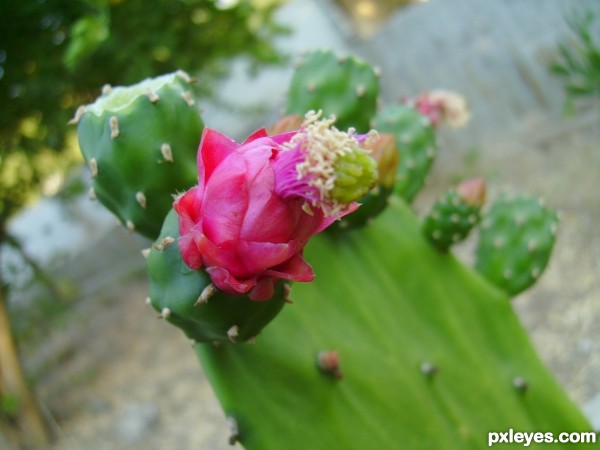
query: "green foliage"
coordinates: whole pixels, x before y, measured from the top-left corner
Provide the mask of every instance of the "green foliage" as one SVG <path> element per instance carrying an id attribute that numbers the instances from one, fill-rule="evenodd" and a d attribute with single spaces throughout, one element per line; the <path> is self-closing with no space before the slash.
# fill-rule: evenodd
<path id="1" fill-rule="evenodd" d="M 277 283 L 274 296 L 270 300 L 258 302 L 241 295 L 229 295 L 214 288 L 209 277 L 203 270 L 195 271 L 189 268 L 183 261 L 177 245 L 179 234 L 178 215 L 172 210 L 166 219 L 160 236 L 149 252 L 147 261 L 150 284 L 150 300 L 152 305 L 167 321 L 183 330 L 187 337 L 197 342 L 211 343 L 231 340 L 242 342 L 255 337 L 281 310 L 286 298 L 287 286 L 282 282 Z"/>
<path id="2" fill-rule="evenodd" d="M 187 74 L 175 73 L 151 79 L 129 87 L 111 89 L 93 104 L 84 106 L 80 111 L 78 134 L 80 147 L 90 168 L 93 182 L 92 195 L 117 216 L 126 227 L 152 239 L 157 238 L 162 222 L 173 204 L 173 195 L 186 190 L 197 182 L 198 175 L 196 165 L 197 149 L 202 134 L 203 124 L 191 94 Z"/>
<path id="3" fill-rule="evenodd" d="M 550 66 L 551 72 L 562 79 L 567 93 L 570 98 L 589 96 L 594 97 L 600 97 L 600 22 L 596 14 L 590 11 L 583 13 L 573 14 L 568 21 L 570 27 L 576 39 L 562 42 L 558 46 L 559 59 Z"/>
<path id="4" fill-rule="evenodd" d="M 210 92 L 211 80 L 223 73 L 225 60 L 236 55 L 246 55 L 255 65 L 281 62 L 282 57 L 271 44 L 272 38 L 286 30 L 273 22 L 273 13 L 280 1 L 258 2 L 242 0 L 224 10 L 214 0 L 158 0 L 151 3 L 141 0 L 57 0 L 37 1 L 3 0 L 0 4 L 0 104 L 0 226 L 35 194 L 39 193 L 41 183 L 51 174 L 64 171 L 78 162 L 74 145 L 67 145 L 69 136 L 66 125 L 77 105 L 91 101 L 103 84 L 128 85 L 150 76 L 174 71 L 182 67 L 194 74 L 201 73 L 203 77 L 198 89 L 204 93 Z"/>
<path id="5" fill-rule="evenodd" d="M 539 200 L 522 195 L 512 196 L 505 194 L 497 199 L 482 220 L 479 243 L 477 250 L 476 268 L 492 283 L 514 296 L 534 284 L 543 272 L 549 260 L 554 245 L 558 224 L 558 219 L 556 213 L 542 204 Z"/>
<path id="6" fill-rule="evenodd" d="M 316 235 L 305 252 L 317 275 L 313 283 L 293 285 L 293 301 L 258 337 L 255 345 L 196 346 L 196 351 L 226 413 L 237 422 L 241 444 L 248 450 L 345 449 L 478 450 L 487 447 L 487 433 L 492 430 L 547 431 L 589 431 L 588 423 L 538 359 L 506 296 L 459 263 L 452 255 L 438 252 L 424 239 L 417 218 L 403 202 L 395 201 L 372 225 L 340 236 Z M 322 350 L 337 350 L 343 379 L 338 380 L 317 370 L 317 356 Z M 544 448 L 533 443 L 530 448 Z"/>
<path id="7" fill-rule="evenodd" d="M 337 128 L 343 131 L 353 126 L 358 132 L 365 133 L 371 129 L 370 121 L 375 113 L 379 91 L 379 81 L 373 68 L 365 62 L 354 57 L 341 57 L 330 51 L 320 50 L 306 54 L 299 63 L 293 76 L 290 86 L 287 108 L 287 114 L 297 114 L 302 116 L 309 110 L 322 110 L 325 116 L 335 115 Z"/>

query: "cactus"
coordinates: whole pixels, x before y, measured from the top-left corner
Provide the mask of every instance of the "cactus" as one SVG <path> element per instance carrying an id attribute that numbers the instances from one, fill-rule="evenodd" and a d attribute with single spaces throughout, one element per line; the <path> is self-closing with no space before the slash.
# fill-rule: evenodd
<path id="1" fill-rule="evenodd" d="M 452 245 L 465 239 L 471 230 L 479 222 L 479 211 L 485 199 L 485 185 L 482 179 L 471 179 L 463 182 L 454 189 L 448 190 L 435 204 L 425 219 L 422 226 L 423 232 L 432 244 L 441 251 L 447 251 Z"/>
<path id="2" fill-rule="evenodd" d="M 386 108 L 373 119 L 378 132 L 393 134 L 380 155 L 375 145 L 379 189 L 398 194 L 388 200 L 372 191 L 364 197 L 364 213 L 352 222 L 353 202 L 375 178 L 374 163 L 346 150 L 359 150 L 364 136 L 341 132 L 312 112 L 300 126 L 297 117 L 288 117 L 273 128 L 285 134 L 270 137 L 261 129 L 240 145 L 213 130 L 205 130 L 198 161 L 199 183 L 175 201 L 174 211 L 168 215 L 155 245 L 146 252 L 150 282 L 149 304 L 167 321 L 181 328 L 190 339 L 226 413 L 231 430 L 230 443 L 240 442 L 247 450 L 362 449 L 473 450 L 487 447 L 489 431 L 552 432 L 589 430 L 589 425 L 538 359 L 507 298 L 527 287 L 542 273 L 552 249 L 557 220 L 555 214 L 532 199 L 500 197 L 483 219 L 476 268 L 493 283 L 461 264 L 447 249 L 476 223 L 484 195 L 482 180 L 468 181 L 449 191 L 421 226 L 408 204 L 422 187 L 436 153 L 435 126 L 425 113 L 441 121 L 448 113 L 457 124 L 466 117 L 462 102 L 455 108 L 438 110 L 440 93 L 421 98 L 420 109 L 406 104 Z M 338 126 L 367 131 L 377 87 L 372 69 L 352 58 L 339 61 L 330 51 L 311 53 L 293 77 L 288 112 L 303 115 L 309 108 L 339 115 Z M 110 144 L 110 115 L 106 115 L 95 135 L 87 129 L 100 120 L 88 110 L 81 118 L 80 141 L 88 148 Z M 138 138 L 143 141 L 150 122 L 143 97 L 130 114 L 139 115 Z M 116 166 L 112 180 L 126 190 L 138 163 L 132 158 L 126 172 Z M 352 226 L 369 225 L 349 233 L 319 233 L 341 216 Z M 119 162 L 87 156 L 94 172 Z M 293 286 L 294 305 L 283 306 L 290 296 L 290 280 L 307 281 Z M 393 168 L 396 143 L 400 154 L 400 168 Z M 160 138 L 178 133 L 160 126 Z M 195 163 L 186 162 L 187 170 L 195 169 Z M 112 114 L 122 121 L 120 110 Z M 457 99 L 444 93 L 442 99 Z"/>
<path id="3" fill-rule="evenodd" d="M 204 270 L 196 271 L 191 269 L 184 264 L 177 243 L 179 232 L 177 214 L 172 210 L 167 216 L 159 237 L 152 247 L 147 252 L 147 264 L 149 279 L 149 296 L 147 300 L 159 314 L 160 317 L 183 330 L 188 338 L 196 342 L 247 341 L 256 336 L 266 324 L 274 318 L 282 308 L 289 292 L 289 286 L 282 282 L 278 283 L 274 295 L 270 300 L 259 302 L 253 301 L 242 295 L 231 295 L 217 290 Z"/>
<path id="4" fill-rule="evenodd" d="M 336 115 L 336 126 L 341 129 L 355 128 L 358 132 L 365 133 L 370 129 L 370 121 L 375 112 L 377 104 L 377 97 L 379 93 L 379 83 L 376 73 L 367 63 L 354 57 L 340 57 L 330 51 L 321 50 L 306 54 L 295 71 L 290 85 L 287 108 L 287 114 L 296 114 L 302 116 L 309 110 L 323 110 L 325 116 Z"/>
<path id="5" fill-rule="evenodd" d="M 537 281 L 547 265 L 554 245 L 558 224 L 558 219 L 556 213 L 543 205 L 539 200 L 521 195 L 514 197 L 504 193 L 494 203 L 482 221 L 475 267 L 490 281 L 503 289 L 509 294 L 513 296 L 523 291 Z"/>
<path id="6" fill-rule="evenodd" d="M 203 124 L 190 93 L 188 84 L 191 80 L 184 72 L 179 72 L 149 79 L 130 87 L 105 87 L 102 95 L 95 103 L 80 107 L 74 120 L 78 125 L 79 144 L 91 173 L 93 184 L 90 196 L 97 199 L 117 217 L 129 229 L 152 239 L 157 237 L 164 219 L 172 205 L 172 195 L 191 186 L 197 180 L 196 155 Z"/>
<path id="7" fill-rule="evenodd" d="M 437 251 L 423 238 L 417 218 L 402 202 L 396 201 L 370 226 L 342 236 L 317 235 L 305 250 L 317 275 L 314 283 L 293 285 L 293 300 L 252 345 L 196 346 L 196 351 L 236 434 L 231 439 L 238 439 L 247 450 L 295 449 L 476 449 L 487 448 L 488 431 L 589 431 L 589 425 L 538 359 L 506 297 L 449 255 Z"/>
<path id="8" fill-rule="evenodd" d="M 394 192 L 410 203 L 425 184 L 429 171 L 437 153 L 435 128 L 429 119 L 412 106 L 406 105 L 393 105 L 383 109 L 374 117 L 373 124 L 374 128 L 380 132 L 393 134 L 396 138 L 400 156 L 400 161 L 398 167 L 397 178 Z"/>

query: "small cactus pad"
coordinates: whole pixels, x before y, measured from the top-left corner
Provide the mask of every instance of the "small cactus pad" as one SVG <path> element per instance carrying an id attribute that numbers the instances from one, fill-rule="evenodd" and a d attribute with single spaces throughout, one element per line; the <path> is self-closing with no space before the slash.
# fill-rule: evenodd
<path id="1" fill-rule="evenodd" d="M 465 239 L 471 230 L 479 221 L 479 212 L 485 197 L 485 185 L 482 179 L 473 179 L 461 183 L 457 188 L 448 190 L 435 204 L 425 219 L 422 226 L 423 233 L 433 245 L 441 251 L 447 251 L 452 245 Z"/>
<path id="2" fill-rule="evenodd" d="M 197 182 L 196 154 L 203 127 L 202 121 L 188 89 L 189 79 L 179 72 L 147 80 L 130 87 L 118 87 L 103 90 L 104 94 L 92 104 L 81 107 L 77 115 L 79 144 L 90 170 L 92 178 L 94 196 L 107 208 L 116 215 L 126 227 L 154 240 L 158 234 L 162 223 L 172 204 L 172 194 L 187 189 Z"/>
<path id="3" fill-rule="evenodd" d="M 302 116 L 309 110 L 322 110 L 325 116 L 335 115 L 337 128 L 345 130 L 352 127 L 362 134 L 370 130 L 370 121 L 375 113 L 379 91 L 379 81 L 372 67 L 367 63 L 352 56 L 346 57 L 340 57 L 330 51 L 320 50 L 306 54 L 300 62 L 294 74 L 290 85 L 287 108 L 287 114 L 296 114 Z"/>
<path id="4" fill-rule="evenodd" d="M 488 432 L 515 430 L 531 432 L 590 431 L 589 425 L 540 361 L 506 297 L 450 255 L 437 252 L 423 237 L 417 219 L 403 202 L 394 201 L 372 225 L 340 237 L 321 234 L 314 237 L 306 248 L 306 259 L 312 263 L 316 274 L 315 281 L 294 286 L 295 303 L 288 307 L 267 327 L 252 346 L 194 347 L 228 417 L 235 417 L 238 442 L 248 450 L 380 450 L 396 449 L 419 450 L 479 450 L 488 448 Z M 588 448 L 589 444 L 571 444 L 568 448 Z M 532 443 L 530 448 L 543 449 L 544 445 Z"/>
<path id="5" fill-rule="evenodd" d="M 549 260 L 555 240 L 558 224 L 557 214 L 543 205 L 539 200 L 523 196 L 511 196 L 505 193 L 497 199 L 482 220 L 479 242 L 476 257 L 476 269 L 488 279 L 511 295 L 516 295 L 535 283 L 544 270 Z"/>
<path id="6" fill-rule="evenodd" d="M 400 155 L 400 161 L 398 166 L 396 183 L 394 192 L 410 203 L 425 184 L 426 179 L 437 152 L 435 128 L 427 117 L 411 106 L 405 105 L 395 105 L 384 108 L 376 115 L 373 122 L 374 128 L 382 133 L 389 133 L 395 135 Z"/>
<path id="7" fill-rule="evenodd" d="M 274 296 L 270 300 L 258 302 L 241 295 L 229 295 L 215 288 L 210 278 L 203 270 L 197 271 L 190 269 L 183 261 L 178 247 L 179 227 L 177 214 L 172 210 L 167 217 L 159 237 L 151 248 L 147 258 L 147 265 L 150 285 L 149 294 L 150 302 L 161 318 L 182 329 L 189 338 L 197 342 L 244 342 L 255 337 L 281 310 L 290 287 L 282 282 L 277 283 Z"/>

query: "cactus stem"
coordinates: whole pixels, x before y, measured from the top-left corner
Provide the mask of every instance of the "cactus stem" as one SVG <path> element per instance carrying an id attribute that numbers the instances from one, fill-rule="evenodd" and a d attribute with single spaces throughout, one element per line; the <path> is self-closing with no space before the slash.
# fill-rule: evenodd
<path id="1" fill-rule="evenodd" d="M 551 228 L 550 226 L 550 231 L 552 236 L 556 236 L 558 229 L 558 227 L 556 223 L 552 223 Z"/>
<path id="2" fill-rule="evenodd" d="M 382 74 L 382 70 L 379 66 L 375 66 L 373 69 L 374 72 L 377 78 L 381 78 Z"/>
<path id="3" fill-rule="evenodd" d="M 452 214 L 450 218 L 451 222 L 454 223 L 458 223 L 460 220 L 460 216 L 457 214 Z"/>
<path id="4" fill-rule="evenodd" d="M 128 231 L 132 232 L 135 231 L 135 226 L 134 224 L 131 220 L 127 220 L 125 225 Z"/>
<path id="5" fill-rule="evenodd" d="M 111 133 L 111 139 L 116 139 L 120 134 L 118 119 L 116 116 L 111 116 L 109 120 L 109 122 Z"/>
<path id="6" fill-rule="evenodd" d="M 434 159 L 435 155 L 435 150 L 432 148 L 431 148 L 427 150 L 426 154 L 427 158 L 431 160 Z"/>
<path id="7" fill-rule="evenodd" d="M 147 204 L 147 200 L 145 195 L 140 191 L 139 191 L 135 194 L 135 198 L 136 200 L 143 209 L 146 209 Z"/>
<path id="8" fill-rule="evenodd" d="M 155 104 L 156 103 L 160 100 L 160 98 L 156 93 L 149 89 L 148 90 L 145 95 L 147 96 L 151 103 Z"/>
<path id="9" fill-rule="evenodd" d="M 510 269 L 506 269 L 503 273 L 503 278 L 507 280 L 511 278 L 512 278 L 512 271 Z"/>
<path id="10" fill-rule="evenodd" d="M 525 222 L 525 217 L 521 216 L 523 215 L 517 215 L 514 220 L 517 227 L 521 227 Z"/>
<path id="11" fill-rule="evenodd" d="M 227 335 L 229 339 L 232 343 L 235 343 L 236 338 L 238 337 L 239 331 L 239 326 L 237 325 L 232 325 L 227 331 Z"/>
<path id="12" fill-rule="evenodd" d="M 438 370 L 437 366 L 436 366 L 431 363 L 427 361 L 425 361 L 420 365 L 420 369 L 423 375 L 424 375 L 429 378 L 433 377 L 438 371 Z"/>
<path id="13" fill-rule="evenodd" d="M 492 221 L 490 219 L 486 219 L 482 222 L 481 227 L 483 229 L 489 229 L 492 225 Z"/>
<path id="14" fill-rule="evenodd" d="M 217 291 L 217 289 L 213 283 L 209 283 L 202 291 L 200 295 L 194 305 L 195 306 L 207 303 L 210 297 L 212 297 Z"/>
<path id="15" fill-rule="evenodd" d="M 406 165 L 407 169 L 411 170 L 414 169 L 415 165 L 414 161 L 412 159 L 408 159 L 406 162 Z"/>
<path id="16" fill-rule="evenodd" d="M 145 304 L 148 306 L 152 305 L 151 304 L 151 299 L 150 297 L 146 297 L 145 300 Z"/>
<path id="17" fill-rule="evenodd" d="M 253 336 L 249 338 L 245 341 L 248 344 L 252 345 L 256 343 L 257 336 Z"/>
<path id="18" fill-rule="evenodd" d="M 537 248 L 537 244 L 535 240 L 532 240 L 528 242 L 527 247 L 529 253 L 533 253 Z"/>
<path id="19" fill-rule="evenodd" d="M 96 194 L 94 189 L 95 188 L 91 187 L 88 192 L 88 198 L 93 201 L 97 200 Z"/>
<path id="20" fill-rule="evenodd" d="M 222 346 L 222 342 L 220 341 L 214 340 L 216 341 L 212 341 L 212 343 L 213 347 L 218 348 L 220 348 Z"/>
<path id="21" fill-rule="evenodd" d="M 176 240 L 172 237 L 168 236 L 164 237 L 161 242 L 152 246 L 158 251 L 162 251 L 173 243 Z"/>
<path id="22" fill-rule="evenodd" d="M 186 102 L 186 104 L 190 107 L 194 106 L 195 102 L 190 92 L 189 91 L 185 91 L 181 94 L 181 98 Z"/>
<path id="23" fill-rule="evenodd" d="M 160 319 L 166 319 L 170 317 L 171 315 L 171 311 L 170 309 L 165 307 L 165 308 L 162 309 L 160 315 L 157 317 Z"/>
<path id="24" fill-rule="evenodd" d="M 228 441 L 229 445 L 235 445 L 239 438 L 239 430 L 237 422 L 233 417 L 229 416 L 228 418 L 227 416 L 227 426 L 229 430 L 230 435 L 229 433 Z"/>
<path id="25" fill-rule="evenodd" d="M 76 111 L 74 116 L 70 121 L 69 119 L 68 125 L 70 125 L 77 124 L 81 118 L 82 116 L 86 111 L 86 110 L 85 106 L 79 106 Z"/>
<path id="26" fill-rule="evenodd" d="M 195 80 L 186 72 L 182 70 L 177 70 L 176 72 L 176 76 L 180 78 L 185 82 L 188 84 L 192 84 Z"/>
<path id="27" fill-rule="evenodd" d="M 109 95 L 112 91 L 113 90 L 111 85 L 109 84 L 104 84 L 101 89 L 101 95 Z"/>
<path id="28" fill-rule="evenodd" d="M 495 238 L 493 242 L 493 246 L 495 249 L 499 249 L 503 247 L 504 243 L 503 239 L 501 238 Z"/>
<path id="29" fill-rule="evenodd" d="M 192 348 L 194 348 L 198 342 L 197 341 L 192 339 L 191 341 L 190 339 L 190 344 Z"/>
<path id="30" fill-rule="evenodd" d="M 460 241 L 461 239 L 461 235 L 457 233 L 452 236 L 452 241 L 456 243 Z"/>
<path id="31" fill-rule="evenodd" d="M 358 98 L 363 97 L 365 93 L 366 92 L 365 87 L 363 84 L 359 84 L 356 89 L 356 94 Z"/>
<path id="32" fill-rule="evenodd" d="M 98 166 L 97 161 L 95 158 L 91 158 L 88 164 L 91 172 L 91 174 L 90 174 L 92 178 L 96 177 L 98 174 Z"/>
<path id="33" fill-rule="evenodd" d="M 516 376 L 512 381 L 513 387 L 519 392 L 524 394 L 528 389 L 528 384 L 526 380 L 522 377 L 520 376 Z"/>
<path id="34" fill-rule="evenodd" d="M 343 378 L 343 374 L 340 368 L 340 358 L 338 352 L 333 350 L 323 350 L 318 353 L 317 358 L 317 365 L 320 370 L 324 373 L 330 375 L 339 380 Z"/>
<path id="35" fill-rule="evenodd" d="M 440 239 L 442 234 L 440 230 L 435 230 L 432 234 L 432 235 L 434 239 L 438 240 Z"/>
<path id="36" fill-rule="evenodd" d="M 149 255 L 151 249 L 150 248 L 146 248 L 142 250 L 141 249 L 141 253 L 144 258 L 147 259 Z"/>
<path id="37" fill-rule="evenodd" d="M 307 86 L 307 90 L 309 93 L 313 93 L 316 89 L 316 84 L 314 83 L 309 83 Z"/>
<path id="38" fill-rule="evenodd" d="M 469 223 L 474 224 L 477 222 L 477 217 L 474 215 L 470 215 L 468 218 Z"/>
<path id="39" fill-rule="evenodd" d="M 531 274 L 532 278 L 536 279 L 540 276 L 541 272 L 541 270 L 537 267 L 536 267 L 532 269 Z"/>

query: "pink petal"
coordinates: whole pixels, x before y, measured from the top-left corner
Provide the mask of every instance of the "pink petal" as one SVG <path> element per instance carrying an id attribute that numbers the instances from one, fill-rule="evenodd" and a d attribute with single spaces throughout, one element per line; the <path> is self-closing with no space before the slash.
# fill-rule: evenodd
<path id="1" fill-rule="evenodd" d="M 272 276 L 272 277 L 302 282 L 308 282 L 314 280 L 314 273 L 311 267 L 304 259 L 301 254 L 298 253 L 285 263 L 264 272 L 263 275 Z"/>
<path id="2" fill-rule="evenodd" d="M 258 301 L 264 301 L 268 300 L 273 296 L 274 290 L 274 286 L 275 280 L 272 278 L 263 278 L 259 279 L 255 287 L 250 290 L 249 296 L 251 300 Z"/>
<path id="3" fill-rule="evenodd" d="M 202 219 L 200 214 L 202 202 L 199 193 L 198 187 L 193 187 L 181 196 L 174 202 L 173 206 L 179 217 L 179 230 L 181 236 L 185 235 L 195 224 L 201 222 Z"/>
<path id="4" fill-rule="evenodd" d="M 295 251 L 294 246 L 287 243 L 280 243 L 280 244 L 265 242 L 257 242 L 239 241 L 238 246 L 240 254 L 248 273 L 260 273 L 274 266 L 278 266 L 285 262 L 293 256 Z"/>
<path id="5" fill-rule="evenodd" d="M 315 234 L 319 233 L 328 227 L 337 220 L 338 220 L 347 215 L 355 211 L 361 205 L 357 202 L 353 202 L 348 205 L 345 209 L 340 212 L 338 216 L 329 217 L 325 217 L 321 225 L 317 230 Z"/>
<path id="6" fill-rule="evenodd" d="M 208 128 L 204 128 L 198 154 L 199 185 L 201 189 L 210 178 L 213 172 L 227 156 L 236 151 L 239 147 L 238 143 L 226 136 L 214 130 Z"/>
<path id="7" fill-rule="evenodd" d="M 257 130 L 248 137 L 242 144 L 242 146 L 243 146 L 257 139 L 261 138 L 268 137 L 268 135 L 267 131 L 263 128 Z"/>
<path id="8" fill-rule="evenodd" d="M 226 292 L 234 294 L 245 294 L 256 285 L 256 279 L 243 280 L 241 281 L 233 277 L 227 269 L 220 267 L 208 267 L 206 270 L 214 284 L 220 289 Z"/>

